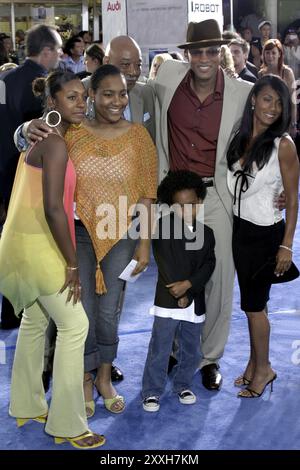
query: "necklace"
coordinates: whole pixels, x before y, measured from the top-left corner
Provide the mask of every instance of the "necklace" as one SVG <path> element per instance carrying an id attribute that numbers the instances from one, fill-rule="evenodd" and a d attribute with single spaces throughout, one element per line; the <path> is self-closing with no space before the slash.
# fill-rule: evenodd
<path id="1" fill-rule="evenodd" d="M 57 133 L 60 137 L 64 139 L 64 137 L 60 131 L 56 126 L 54 129 L 53 129 L 55 133 Z"/>

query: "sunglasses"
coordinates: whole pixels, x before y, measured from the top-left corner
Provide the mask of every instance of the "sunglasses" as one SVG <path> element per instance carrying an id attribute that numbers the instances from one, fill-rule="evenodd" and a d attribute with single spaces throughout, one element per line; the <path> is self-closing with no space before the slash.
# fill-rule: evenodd
<path id="1" fill-rule="evenodd" d="M 192 57 L 201 57 L 205 55 L 209 58 L 213 58 L 217 56 L 220 52 L 221 48 L 219 47 L 211 47 L 204 49 L 205 48 L 199 49 L 189 49 L 189 52 Z"/>

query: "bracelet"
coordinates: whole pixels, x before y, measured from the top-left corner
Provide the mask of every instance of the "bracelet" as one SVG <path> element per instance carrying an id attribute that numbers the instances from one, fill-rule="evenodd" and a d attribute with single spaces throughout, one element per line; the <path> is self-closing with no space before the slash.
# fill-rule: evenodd
<path id="1" fill-rule="evenodd" d="M 78 270 L 78 266 L 76 267 L 71 267 L 67 266 L 66 269 L 72 271 Z"/>
<path id="2" fill-rule="evenodd" d="M 291 252 L 292 254 L 293 252 L 292 248 L 289 247 L 284 245 L 279 245 L 280 248 L 283 248 Z"/>

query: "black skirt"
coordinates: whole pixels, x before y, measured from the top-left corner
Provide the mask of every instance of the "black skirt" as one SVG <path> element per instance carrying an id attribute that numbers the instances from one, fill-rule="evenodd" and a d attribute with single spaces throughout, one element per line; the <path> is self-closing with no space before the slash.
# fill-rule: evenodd
<path id="1" fill-rule="evenodd" d="M 265 307 L 269 299 L 271 284 L 270 279 L 256 281 L 252 279 L 253 275 L 271 258 L 275 256 L 283 239 L 285 227 L 284 220 L 270 226 L 260 226 L 234 216 L 233 235 L 233 239 L 232 243 L 233 249 L 233 256 L 239 283 L 241 299 L 241 309 L 247 312 L 255 312 L 262 311 Z"/>

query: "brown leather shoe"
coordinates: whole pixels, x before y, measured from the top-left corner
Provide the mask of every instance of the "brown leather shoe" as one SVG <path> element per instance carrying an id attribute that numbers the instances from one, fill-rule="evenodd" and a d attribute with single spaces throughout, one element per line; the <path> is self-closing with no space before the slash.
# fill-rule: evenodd
<path id="1" fill-rule="evenodd" d="M 202 383 L 205 388 L 209 390 L 219 390 L 221 389 L 222 381 L 222 377 L 221 373 L 218 371 L 219 367 L 220 366 L 214 363 L 205 366 L 201 369 L 202 379 Z"/>

